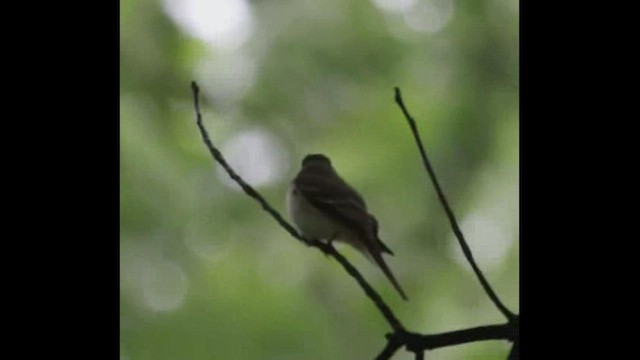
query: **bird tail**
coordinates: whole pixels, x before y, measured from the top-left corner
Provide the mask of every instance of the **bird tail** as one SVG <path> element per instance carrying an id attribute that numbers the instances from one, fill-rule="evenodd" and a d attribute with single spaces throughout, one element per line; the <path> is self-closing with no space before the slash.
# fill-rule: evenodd
<path id="1" fill-rule="evenodd" d="M 365 253 L 368 258 L 373 262 L 378 265 L 394 287 L 405 301 L 408 301 L 408 298 L 404 292 L 383 258 L 381 252 L 375 251 L 371 251 L 368 249 L 364 249 L 363 253 Z"/>
<path id="2" fill-rule="evenodd" d="M 373 257 L 384 273 L 404 300 L 408 302 L 408 298 L 402 289 L 389 268 L 388 267 L 381 254 L 377 253 L 377 254 L 373 255 Z"/>
<path id="3" fill-rule="evenodd" d="M 388 254 L 393 256 L 395 255 L 391 249 L 379 239 L 378 240 L 379 245 L 381 248 L 382 252 L 384 252 Z"/>

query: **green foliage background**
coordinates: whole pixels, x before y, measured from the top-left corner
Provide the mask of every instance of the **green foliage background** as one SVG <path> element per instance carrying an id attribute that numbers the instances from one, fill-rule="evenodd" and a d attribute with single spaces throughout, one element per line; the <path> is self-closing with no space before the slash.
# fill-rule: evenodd
<path id="1" fill-rule="evenodd" d="M 337 263 L 293 240 L 249 198 L 228 183 L 203 144 L 195 124 L 189 82 L 196 79 L 203 89 L 203 117 L 212 137 L 230 159 L 275 207 L 284 213 L 284 194 L 305 153 L 329 154 L 339 172 L 363 194 L 380 223 L 381 237 L 397 254 L 388 261 L 411 300 L 404 303 L 379 271 L 350 248 L 340 247 L 391 306 L 409 329 L 427 334 L 504 321 L 487 298 L 462 255 L 422 165 L 407 124 L 393 101 L 393 86 L 400 86 L 410 111 L 415 116 L 434 167 L 482 269 L 507 306 L 518 312 L 519 236 L 518 203 L 518 2 L 514 0 L 405 0 L 411 9 L 391 12 L 371 1 L 262 0 L 247 3 L 251 21 L 249 38 L 233 50 L 196 37 L 170 15 L 168 3 L 157 0 L 122 0 L 120 4 L 120 221 L 120 337 L 121 359 L 371 359 L 383 348 L 388 327 L 371 302 Z M 430 359 L 504 359 L 510 347 L 505 342 L 491 341 L 437 350 L 429 354 Z M 445 23 L 437 32 L 414 26 L 416 14 L 422 14 L 422 24 Z M 401 350 L 394 359 L 413 359 Z M 449 9 L 450 16 L 432 17 Z"/>

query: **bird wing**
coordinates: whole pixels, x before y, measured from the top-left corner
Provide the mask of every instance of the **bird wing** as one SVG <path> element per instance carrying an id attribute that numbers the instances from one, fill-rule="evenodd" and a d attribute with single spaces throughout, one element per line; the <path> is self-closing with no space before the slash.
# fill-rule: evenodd
<path id="1" fill-rule="evenodd" d="M 378 241 L 382 251 L 389 254 L 393 256 L 395 255 L 391 249 L 378 237 L 378 224 L 377 220 L 373 217 L 370 218 L 373 220 L 373 225 L 374 229 L 373 231 Z"/>
<path id="2" fill-rule="evenodd" d="M 382 257 L 380 252 L 386 252 L 393 254 L 389 248 L 378 238 L 378 224 L 376 219 L 368 213 L 364 199 L 335 173 L 318 176 L 312 173 L 302 171 L 294 180 L 295 187 L 312 205 L 328 216 L 341 222 L 349 228 L 355 230 L 362 240 L 364 246 L 371 256 L 404 299 L 408 299 Z"/>
<path id="3" fill-rule="evenodd" d="M 378 237 L 378 224 L 375 218 L 368 213 L 365 201 L 360 195 L 335 173 L 330 176 L 319 176 L 302 171 L 294 181 L 296 187 L 307 200 L 315 207 L 327 215 L 339 221 L 351 229 L 353 229 L 366 241 L 371 243 L 365 244 L 369 251 L 382 251 L 393 255 L 393 253 Z"/>

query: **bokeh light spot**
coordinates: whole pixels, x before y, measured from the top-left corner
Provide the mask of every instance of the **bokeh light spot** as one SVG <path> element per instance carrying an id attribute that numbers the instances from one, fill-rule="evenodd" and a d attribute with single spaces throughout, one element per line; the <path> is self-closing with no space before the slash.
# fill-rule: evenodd
<path id="1" fill-rule="evenodd" d="M 286 161 L 286 153 L 275 137 L 263 130 L 258 129 L 244 131 L 228 140 L 222 147 L 222 151 L 225 155 L 227 160 L 240 176 L 251 185 L 256 187 L 270 185 L 281 179 L 282 175 L 286 173 L 288 169 L 288 161 Z M 239 186 L 229 177 L 222 167 L 218 166 L 218 174 L 223 183 L 233 189 L 240 190 Z"/>
<path id="2" fill-rule="evenodd" d="M 187 279 L 186 275 L 180 266 L 170 261 L 160 259 L 150 264 L 145 268 L 141 278 L 142 284 L 143 295 L 146 305 L 157 311 L 169 311 L 175 309 L 180 306 L 183 302 L 187 292 Z"/>
<path id="3" fill-rule="evenodd" d="M 164 8 L 168 15 L 189 34 L 202 40 L 213 46 L 232 49 L 240 47 L 247 40 L 251 33 L 253 23 L 250 10 L 250 6 L 246 0 L 164 0 Z"/>
<path id="4" fill-rule="evenodd" d="M 373 3 L 379 8 L 386 11 L 393 12 L 399 12 L 399 13 L 410 10 L 417 2 L 419 0 L 373 0 Z"/>
<path id="5" fill-rule="evenodd" d="M 474 257 L 481 269 L 492 270 L 501 264 L 506 255 L 513 241 L 507 234 L 507 233 L 500 225 L 484 215 L 478 213 L 474 213 L 464 218 L 461 223 L 460 226 L 470 247 Z M 452 256 L 459 265 L 470 270 L 472 270 L 462 251 L 457 239 L 452 235 L 450 242 L 450 249 Z"/>
<path id="6" fill-rule="evenodd" d="M 197 78 L 202 79 L 201 85 L 204 89 L 206 94 L 210 94 L 217 102 L 221 107 L 234 102 L 241 98 L 249 91 L 256 82 L 257 70 L 254 59 L 243 54 L 239 51 L 233 51 L 231 52 L 221 52 L 211 53 L 199 63 L 196 70 Z"/>
<path id="7" fill-rule="evenodd" d="M 423 32 L 436 33 L 444 28 L 452 17 L 453 16 L 454 8 L 452 0 L 421 0 L 420 2 L 416 3 L 414 7 L 404 12 L 403 16 L 408 26 L 414 30 Z"/>
<path id="8" fill-rule="evenodd" d="M 419 32 L 436 33 L 443 29 L 452 17 L 454 12 L 453 0 L 372 0 L 375 5 L 380 9 L 392 15 L 400 15 L 408 27 L 413 30 Z"/>

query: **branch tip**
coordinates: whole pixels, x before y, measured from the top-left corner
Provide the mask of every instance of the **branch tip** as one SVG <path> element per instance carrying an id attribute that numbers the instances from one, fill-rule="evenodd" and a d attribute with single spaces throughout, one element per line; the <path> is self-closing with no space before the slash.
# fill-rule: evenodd
<path id="1" fill-rule="evenodd" d="M 395 91 L 396 95 L 395 100 L 403 113 L 409 125 L 421 156 L 423 164 L 429 176 L 437 194 L 439 200 L 449 220 L 453 232 L 457 239 L 465 257 L 470 264 L 480 283 L 490 299 L 498 309 L 509 321 L 513 321 L 515 315 L 504 305 L 492 288 L 477 264 L 460 228 L 454 214 L 438 181 L 434 170 L 429 160 L 414 119 L 409 113 L 403 102 L 399 88 L 395 86 Z"/>
<path id="2" fill-rule="evenodd" d="M 395 101 L 403 110 L 404 113 L 404 106 L 403 101 L 401 96 L 401 92 L 399 87 L 395 87 L 394 90 L 395 95 L 394 98 Z"/>

